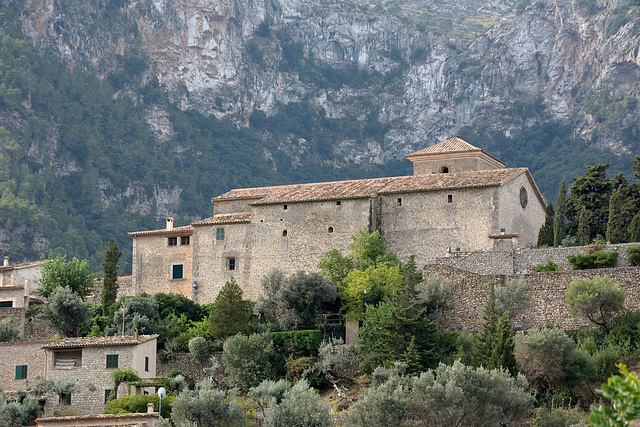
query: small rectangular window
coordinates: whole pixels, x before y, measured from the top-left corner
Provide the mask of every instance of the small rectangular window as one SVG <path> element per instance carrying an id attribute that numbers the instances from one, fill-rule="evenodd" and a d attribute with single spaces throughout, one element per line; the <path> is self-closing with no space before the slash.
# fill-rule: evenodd
<path id="1" fill-rule="evenodd" d="M 183 279 L 184 277 L 184 269 L 182 264 L 174 264 L 176 265 L 172 265 L 172 274 L 171 278 L 175 280 L 176 279 Z"/>
<path id="2" fill-rule="evenodd" d="M 337 200 L 339 201 L 336 201 L 336 205 L 340 206 L 341 205 L 341 201 Z"/>
<path id="3" fill-rule="evenodd" d="M 235 258 L 228 258 L 227 261 L 227 269 L 230 271 L 235 271 L 236 266 L 236 262 Z"/>
<path id="4" fill-rule="evenodd" d="M 190 243 L 190 236 L 185 236 L 181 237 L 181 245 L 189 245 Z"/>
<path id="5" fill-rule="evenodd" d="M 22 379 L 26 379 L 27 377 L 27 365 L 18 365 L 16 366 L 15 375 L 15 379 L 17 380 Z"/>
<path id="6" fill-rule="evenodd" d="M 453 201 L 453 197 L 452 195 L 448 195 L 447 198 L 447 203 L 452 203 Z"/>
<path id="7" fill-rule="evenodd" d="M 224 240 L 225 236 L 224 228 L 217 228 L 216 231 L 216 240 L 220 241 Z"/>
<path id="8" fill-rule="evenodd" d="M 71 393 L 65 393 L 64 396 L 64 404 L 69 405 L 71 405 Z"/>
<path id="9" fill-rule="evenodd" d="M 116 354 L 114 355 L 106 355 L 106 369 L 117 369 L 118 367 L 118 355 Z"/>
<path id="10" fill-rule="evenodd" d="M 177 244 L 177 237 L 169 237 L 168 240 L 168 246 L 176 246 Z"/>
<path id="11" fill-rule="evenodd" d="M 402 206 L 402 198 L 397 198 L 397 206 Z"/>
<path id="12" fill-rule="evenodd" d="M 13 301 L 0 301 L 0 307 L 9 307 L 7 308 L 13 307 Z"/>
<path id="13" fill-rule="evenodd" d="M 104 403 L 107 403 L 108 400 L 112 390 L 110 389 L 105 389 L 104 392 Z"/>
<path id="14" fill-rule="evenodd" d="M 145 356 L 145 372 L 148 372 L 149 370 L 149 357 L 147 356 Z"/>
<path id="15" fill-rule="evenodd" d="M 285 211 L 286 210 L 288 209 L 288 205 L 284 204 L 286 205 L 283 206 Z"/>

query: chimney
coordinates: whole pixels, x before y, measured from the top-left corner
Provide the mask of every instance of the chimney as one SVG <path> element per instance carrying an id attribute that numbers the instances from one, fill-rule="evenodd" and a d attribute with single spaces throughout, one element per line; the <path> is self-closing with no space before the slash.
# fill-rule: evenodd
<path id="1" fill-rule="evenodd" d="M 3 263 L 3 267 L 7 267 L 9 264 L 9 258 L 8 256 L 4 256 Z"/>
<path id="2" fill-rule="evenodd" d="M 154 411 L 154 404 L 150 402 L 150 403 L 147 404 L 147 413 L 153 413 Z"/>
<path id="3" fill-rule="evenodd" d="M 173 228 L 173 218 L 169 217 L 167 217 L 166 220 L 166 229 L 168 230 L 172 230 Z"/>

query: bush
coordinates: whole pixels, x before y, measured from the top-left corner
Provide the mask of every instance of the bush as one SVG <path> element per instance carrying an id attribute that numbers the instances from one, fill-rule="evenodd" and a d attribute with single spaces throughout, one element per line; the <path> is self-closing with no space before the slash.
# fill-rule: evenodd
<path id="1" fill-rule="evenodd" d="M 4 342 L 19 341 L 22 339 L 22 335 L 20 322 L 16 317 L 10 316 L 0 321 L 0 342 Z"/>
<path id="2" fill-rule="evenodd" d="M 524 373 L 537 389 L 544 391 L 550 391 L 557 390 L 565 386 L 572 387 L 595 375 L 595 362 L 586 352 L 576 349 L 575 342 L 560 328 L 545 328 L 516 334 L 514 354 L 520 371 Z"/>
<path id="3" fill-rule="evenodd" d="M 310 387 L 307 381 L 301 380 L 292 386 L 286 381 L 273 382 L 268 380 L 251 390 L 251 394 L 260 401 L 261 407 L 267 407 L 264 411 L 264 427 L 276 427 L 280 426 L 303 427 L 311 426 L 318 427 L 328 427 L 332 425 L 329 415 L 329 409 L 328 405 L 321 403 L 318 393 Z"/>
<path id="4" fill-rule="evenodd" d="M 193 358 L 200 362 L 205 362 L 208 358 L 210 346 L 206 339 L 200 336 L 196 336 L 190 340 L 188 346 L 190 354 Z"/>
<path id="5" fill-rule="evenodd" d="M 231 397 L 227 397 L 223 391 L 214 389 L 210 380 L 204 380 L 197 383 L 194 390 L 186 390 L 177 397 L 173 403 L 171 419 L 176 426 L 223 426 L 244 425 L 245 419 L 243 407 Z"/>
<path id="6" fill-rule="evenodd" d="M 455 425 L 474 426 L 484 426 L 511 425 L 526 416 L 533 406 L 534 398 L 529 392 L 526 378 L 519 374 L 516 379 L 503 370 L 487 370 L 483 368 L 473 368 L 456 361 L 450 366 L 441 364 L 435 369 L 410 377 L 403 376 L 405 365 L 397 364 L 391 369 L 377 367 L 372 376 L 372 384 L 369 390 L 358 402 L 345 420 L 344 426 L 407 425 L 449 426 Z"/>
<path id="7" fill-rule="evenodd" d="M 514 280 L 510 279 L 506 281 L 504 286 L 495 287 L 495 304 L 496 314 L 499 316 L 508 311 L 511 319 L 518 317 L 521 313 L 529 307 L 530 303 L 529 295 L 526 293 L 528 286 L 524 280 L 520 279 Z"/>
<path id="8" fill-rule="evenodd" d="M 273 342 L 275 351 L 281 354 L 286 354 L 296 357 L 315 356 L 318 352 L 319 347 L 322 341 L 322 337 L 319 330 L 305 330 L 301 331 L 275 332 L 270 335 Z"/>
<path id="9" fill-rule="evenodd" d="M 159 397 L 156 393 L 148 395 L 123 396 L 115 400 L 109 400 L 107 403 L 107 407 L 102 414 L 138 413 L 147 413 L 147 403 L 153 403 L 156 412 L 159 408 Z M 170 418 L 172 409 L 172 405 L 176 398 L 173 396 L 168 396 L 162 399 L 162 417 L 166 418 Z"/>
<path id="10" fill-rule="evenodd" d="M 559 408 L 553 409 L 542 407 L 536 409 L 533 424 L 534 427 L 548 427 L 567 426 L 578 427 L 587 426 L 583 417 L 579 414 L 575 412 Z"/>
<path id="11" fill-rule="evenodd" d="M 263 334 L 253 334 L 249 336 L 238 335 L 228 338 L 223 345 L 223 362 L 225 366 L 225 376 L 224 381 L 231 387 L 237 387 L 244 391 L 259 384 L 264 380 L 275 376 L 277 369 L 277 357 L 271 337 L 269 333 Z"/>
<path id="12" fill-rule="evenodd" d="M 557 271 L 558 269 L 558 265 L 551 261 L 552 260 L 547 259 L 547 263 L 543 265 L 542 264 L 535 267 L 534 270 L 537 272 L 548 272 Z"/>
<path id="13" fill-rule="evenodd" d="M 603 251 L 598 251 L 592 254 L 572 254 L 567 256 L 568 261 L 572 264 L 572 269 L 575 270 L 592 269 L 596 268 L 615 267 L 617 264 L 617 258 L 618 254 L 617 251 L 611 251 L 607 252 Z"/>
<path id="14" fill-rule="evenodd" d="M 640 246 L 634 246 L 626 248 L 626 250 L 630 264 L 634 266 L 638 266 L 640 263 Z"/>

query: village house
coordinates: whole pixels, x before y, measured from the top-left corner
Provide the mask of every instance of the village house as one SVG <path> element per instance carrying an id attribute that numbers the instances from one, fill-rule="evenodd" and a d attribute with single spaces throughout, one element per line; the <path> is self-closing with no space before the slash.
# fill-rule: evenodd
<path id="1" fill-rule="evenodd" d="M 150 379 L 156 375 L 156 359 L 157 335 L 139 335 L 141 336 L 70 338 L 54 341 L 27 341 L 0 343 L 0 384 L 9 392 L 27 388 L 27 382 L 33 385 L 38 377 L 51 380 L 67 374 L 76 382 L 74 391 L 65 397 L 65 402 L 89 414 L 101 413 L 106 408 L 106 400 L 113 387 L 113 381 L 109 375 L 117 368 L 135 369 L 141 378 Z M 118 390 L 118 396 L 126 395 L 126 384 L 122 384 Z M 56 398 L 47 402 L 47 408 L 53 408 L 58 403 Z M 132 394 L 155 391 L 153 390 L 133 389 Z"/>
<path id="2" fill-rule="evenodd" d="M 414 174 L 410 176 L 239 189 L 232 190 L 213 199 L 214 216 L 182 227 L 173 227 L 173 220 L 169 218 L 164 229 L 128 233 L 133 239 L 133 249 L 131 293 L 180 293 L 201 304 L 213 301 L 225 282 L 234 277 L 243 289 L 246 298 L 255 299 L 261 291 L 260 279 L 275 267 L 289 274 L 297 269 L 316 270 L 319 261 L 328 250 L 335 249 L 346 252 L 355 234 L 362 230 L 379 231 L 388 248 L 404 261 L 414 254 L 419 266 L 434 262 L 437 258 L 456 255 L 464 252 L 508 250 L 536 245 L 538 229 L 544 223 L 546 206 L 528 168 L 506 168 L 503 162 L 480 149 L 456 137 L 406 156 L 414 164 Z"/>
<path id="3" fill-rule="evenodd" d="M 13 264 L 9 264 L 9 257 L 5 256 L 0 270 L 0 308 L 23 308 L 28 307 L 30 299 L 41 302 L 41 298 L 37 293 L 37 284 L 36 280 L 39 276 L 39 269 L 43 262 L 41 261 Z"/>

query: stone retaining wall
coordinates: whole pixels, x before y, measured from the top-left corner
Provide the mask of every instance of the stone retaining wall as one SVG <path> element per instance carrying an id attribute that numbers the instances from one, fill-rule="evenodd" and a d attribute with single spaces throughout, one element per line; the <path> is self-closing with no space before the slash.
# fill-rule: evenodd
<path id="1" fill-rule="evenodd" d="M 466 329 L 476 331 L 481 328 L 482 318 L 482 307 L 486 299 L 491 282 L 499 286 L 503 284 L 509 279 L 523 279 L 528 285 L 527 293 L 530 297 L 531 306 L 513 323 L 516 328 L 523 329 L 537 328 L 549 325 L 556 325 L 564 329 L 578 329 L 591 324 L 586 318 L 579 318 L 571 316 L 564 301 L 564 295 L 571 281 L 577 278 L 592 278 L 598 275 L 607 275 L 620 284 L 627 297 L 625 303 L 628 308 L 640 309 L 640 267 L 623 267 L 573 271 L 573 270 L 542 273 L 533 273 L 509 275 L 483 275 L 461 270 L 447 265 L 427 265 L 423 271 L 425 279 L 436 273 L 451 281 L 451 293 L 454 306 L 452 310 L 444 313 L 439 323 L 444 330 L 459 330 Z"/>
<path id="2" fill-rule="evenodd" d="M 571 270 L 571 266 L 566 257 L 571 254 L 586 253 L 590 246 L 577 246 L 575 247 L 519 250 L 507 251 L 461 253 L 457 256 L 451 256 L 437 259 L 437 264 L 445 265 L 483 275 L 496 274 L 508 275 L 513 274 L 523 274 L 534 272 L 534 268 L 539 265 L 545 265 L 549 259 L 557 265 L 561 271 Z M 638 243 L 626 243 L 628 244 L 602 245 L 602 251 L 618 251 L 618 267 L 630 267 L 625 249 L 630 246 L 638 246 Z"/>

